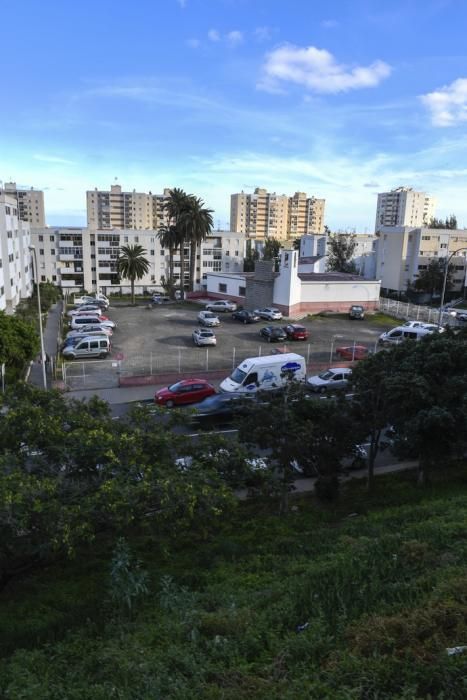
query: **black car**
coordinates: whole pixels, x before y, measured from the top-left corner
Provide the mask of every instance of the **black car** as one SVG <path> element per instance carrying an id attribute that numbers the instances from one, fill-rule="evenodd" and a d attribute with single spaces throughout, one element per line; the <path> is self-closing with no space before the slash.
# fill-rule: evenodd
<path id="1" fill-rule="evenodd" d="M 260 335 L 267 339 L 268 342 L 279 342 L 287 340 L 287 335 L 283 328 L 272 326 L 265 326 L 260 331 Z"/>
<path id="2" fill-rule="evenodd" d="M 243 322 L 245 324 L 257 322 L 261 319 L 257 314 L 246 310 L 239 310 L 232 313 L 232 318 L 239 321 Z"/>
<path id="3" fill-rule="evenodd" d="M 257 398 L 253 395 L 249 394 L 231 394 L 226 393 L 209 396 L 204 400 L 189 407 L 190 411 L 190 418 L 194 421 L 199 423 L 220 422 L 228 422 L 236 416 L 244 414 L 248 411 L 249 404 Z"/>

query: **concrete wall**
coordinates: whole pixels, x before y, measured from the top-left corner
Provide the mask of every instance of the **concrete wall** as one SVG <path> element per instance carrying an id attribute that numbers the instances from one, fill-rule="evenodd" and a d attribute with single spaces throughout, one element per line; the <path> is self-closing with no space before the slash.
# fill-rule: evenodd
<path id="1" fill-rule="evenodd" d="M 255 276 L 247 278 L 246 283 L 246 287 L 245 308 L 249 310 L 271 306 L 273 302 L 274 283 L 275 275 L 273 271 L 273 261 L 257 261 L 255 265 Z"/>

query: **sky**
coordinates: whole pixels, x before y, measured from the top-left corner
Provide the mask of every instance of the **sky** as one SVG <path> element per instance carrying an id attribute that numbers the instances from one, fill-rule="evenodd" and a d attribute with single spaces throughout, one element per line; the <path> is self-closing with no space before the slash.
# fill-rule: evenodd
<path id="1" fill-rule="evenodd" d="M 467 227 L 467 3 L 463 0 L 340 0 L 329 2 L 301 0 L 135 0 L 131 2 L 40 0 L 25 0 L 2 7 L 2 81 L 0 119 L 0 180 L 44 190 L 48 225 L 85 225 L 87 190 L 118 184 L 126 191 L 161 193 L 165 187 L 180 187 L 200 197 L 213 210 L 216 229 L 229 227 L 230 194 L 263 186 L 272 192 L 291 195 L 298 190 L 326 200 L 325 220 L 331 229 L 373 233 L 377 193 L 403 185 L 428 192 L 438 198 L 437 216 L 457 215 L 459 225 Z"/>

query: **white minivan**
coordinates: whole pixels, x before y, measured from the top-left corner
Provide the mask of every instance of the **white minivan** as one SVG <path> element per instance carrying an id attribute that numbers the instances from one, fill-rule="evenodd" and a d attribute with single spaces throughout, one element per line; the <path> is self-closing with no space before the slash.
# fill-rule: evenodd
<path id="1" fill-rule="evenodd" d="M 112 329 L 116 327 L 116 325 L 113 321 L 109 320 L 102 320 L 97 316 L 73 316 L 68 326 L 75 331 L 83 326 L 93 326 L 95 327 L 100 326 L 112 328 Z"/>
<path id="2" fill-rule="evenodd" d="M 433 334 L 433 330 L 423 327 L 417 327 L 399 326 L 384 333 L 379 337 L 378 342 L 380 345 L 385 346 L 397 345 L 406 340 L 413 340 L 418 341 L 425 337 Z"/>
<path id="3" fill-rule="evenodd" d="M 294 353 L 287 353 L 275 355 L 247 358 L 235 369 L 231 375 L 220 384 L 220 392 L 228 392 L 251 393 L 260 390 L 270 390 L 283 388 L 291 378 L 297 381 L 305 382 L 306 376 L 306 363 L 303 357 Z"/>

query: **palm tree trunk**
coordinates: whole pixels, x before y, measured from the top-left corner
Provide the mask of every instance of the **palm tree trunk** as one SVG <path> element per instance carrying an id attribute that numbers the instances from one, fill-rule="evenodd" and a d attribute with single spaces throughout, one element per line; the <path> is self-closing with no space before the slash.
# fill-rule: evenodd
<path id="1" fill-rule="evenodd" d="M 189 289 L 192 293 L 194 290 L 194 281 L 195 277 L 196 265 L 197 245 L 196 240 L 192 239 L 190 243 L 190 270 L 189 285 Z"/>
<path id="2" fill-rule="evenodd" d="M 135 303 L 135 294 L 134 292 L 135 280 L 133 277 L 130 279 L 131 285 L 131 298 L 132 304 L 134 307 Z"/>
<path id="3" fill-rule="evenodd" d="M 184 300 L 184 271 L 185 255 L 184 250 L 185 244 L 185 240 L 183 237 L 180 242 L 180 269 L 181 267 L 180 276 L 180 287 L 181 299 Z"/>

